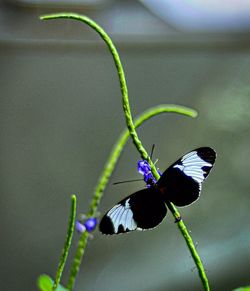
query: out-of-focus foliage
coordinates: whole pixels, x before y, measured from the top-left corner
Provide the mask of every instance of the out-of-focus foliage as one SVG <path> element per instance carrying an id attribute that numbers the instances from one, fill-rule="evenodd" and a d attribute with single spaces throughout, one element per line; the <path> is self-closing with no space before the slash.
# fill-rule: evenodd
<path id="1" fill-rule="evenodd" d="M 40 291 L 52 291 L 52 289 L 54 282 L 48 275 L 44 274 L 43 274 L 39 276 L 37 283 L 38 287 Z M 61 285 L 59 285 L 55 291 L 68 291 L 68 289 L 67 289 Z"/>

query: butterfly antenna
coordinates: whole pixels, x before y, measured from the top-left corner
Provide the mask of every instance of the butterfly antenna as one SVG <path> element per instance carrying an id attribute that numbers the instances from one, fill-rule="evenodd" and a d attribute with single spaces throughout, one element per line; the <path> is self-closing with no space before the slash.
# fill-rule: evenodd
<path id="1" fill-rule="evenodd" d="M 155 148 L 155 144 L 153 144 L 152 147 L 150 157 L 151 161 L 153 157 L 153 153 Z M 155 160 L 154 164 L 155 166 L 158 161 L 158 159 L 156 159 L 156 162 Z"/>
<path id="2" fill-rule="evenodd" d="M 143 181 L 143 179 L 135 179 L 133 180 L 121 181 L 113 183 L 113 185 L 115 185 L 125 183 L 134 182 L 139 181 Z"/>
<path id="3" fill-rule="evenodd" d="M 150 159 L 152 160 L 153 154 L 155 148 L 155 144 L 153 144 L 152 147 L 150 155 Z"/>

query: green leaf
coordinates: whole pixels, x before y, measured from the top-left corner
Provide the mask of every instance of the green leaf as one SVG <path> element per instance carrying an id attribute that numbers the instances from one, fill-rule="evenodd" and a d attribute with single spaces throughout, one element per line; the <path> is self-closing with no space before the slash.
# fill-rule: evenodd
<path id="1" fill-rule="evenodd" d="M 37 284 L 40 291 L 52 291 L 53 286 L 54 282 L 48 275 L 44 274 L 43 274 L 38 277 Z M 58 285 L 56 291 L 70 291 L 61 285 Z"/>
<path id="2" fill-rule="evenodd" d="M 244 287 L 240 287 L 236 289 L 232 290 L 235 291 L 250 291 L 250 286 L 246 286 Z"/>
<path id="3" fill-rule="evenodd" d="M 53 280 L 47 275 L 45 274 L 43 274 L 39 276 L 37 282 L 38 288 L 42 291 L 51 291 L 52 289 L 53 284 Z"/>

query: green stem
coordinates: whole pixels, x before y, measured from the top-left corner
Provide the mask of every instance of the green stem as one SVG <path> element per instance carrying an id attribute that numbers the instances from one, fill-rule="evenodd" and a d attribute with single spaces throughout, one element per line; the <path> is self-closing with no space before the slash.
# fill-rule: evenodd
<path id="1" fill-rule="evenodd" d="M 108 159 L 104 168 L 103 174 L 101 176 L 95 190 L 95 193 L 91 202 L 89 211 L 87 215 L 90 217 L 96 215 L 97 208 L 100 202 L 101 196 L 104 190 L 113 171 L 119 157 L 130 135 L 130 133 L 127 129 L 123 131 L 118 140 L 115 144 Z M 149 119 L 157 115 L 164 113 L 177 113 L 192 117 L 197 117 L 197 112 L 190 108 L 174 105 L 160 105 L 149 109 L 136 118 L 135 123 L 136 128 Z"/>
<path id="2" fill-rule="evenodd" d="M 52 291 L 55 291 L 59 285 L 62 274 L 68 255 L 71 244 L 74 231 L 75 222 L 76 216 L 76 196 L 73 194 L 71 197 L 71 208 L 69 221 L 68 226 L 67 235 L 63 250 L 61 255 L 60 260 L 55 278 L 54 285 L 53 283 Z"/>
<path id="3" fill-rule="evenodd" d="M 205 290 L 209 291 L 210 289 L 208 280 L 201 260 L 196 250 L 195 246 L 189 233 L 182 219 L 178 223 L 178 227 L 182 234 L 184 238 L 189 249 L 193 259 L 197 267 L 200 279 L 201 279 L 204 289 Z"/>
<path id="4" fill-rule="evenodd" d="M 60 19 L 60 18 L 77 20 L 85 23 L 95 30 L 101 37 L 107 45 L 108 48 L 113 57 L 115 65 L 117 69 L 120 85 L 122 96 L 123 108 L 125 115 L 127 126 L 134 143 L 141 155 L 143 159 L 146 159 L 153 165 L 152 161 L 150 161 L 147 153 L 138 137 L 137 133 L 134 126 L 131 113 L 129 104 L 128 91 L 124 72 L 123 67 L 121 63 L 119 55 L 112 41 L 106 32 L 95 22 L 91 19 L 86 16 L 81 15 L 73 13 L 59 13 L 57 14 L 53 14 L 41 16 L 40 19 L 43 20 Z M 157 176 L 159 175 L 155 168 L 156 167 L 152 167 L 152 172 Z"/>
<path id="5" fill-rule="evenodd" d="M 119 55 L 112 41 L 105 31 L 94 21 L 87 17 L 72 13 L 61 13 L 43 16 L 42 15 L 41 19 L 46 20 L 51 19 L 66 18 L 71 19 L 78 20 L 85 23 L 95 30 L 101 37 L 107 45 L 113 57 L 115 65 L 117 69 L 120 85 L 122 96 L 123 108 L 127 125 L 129 131 L 133 141 L 142 158 L 148 161 L 152 171 L 152 173 L 156 179 L 159 179 L 159 175 L 156 168 L 150 158 L 148 154 L 142 144 L 138 136 L 134 126 L 129 103 L 128 93 L 124 71 L 121 63 Z M 187 230 L 183 221 L 180 221 L 178 224 L 179 229 L 184 237 L 198 270 L 199 274 L 204 290 L 210 290 L 207 277 L 203 266 L 200 258 L 194 246 L 192 239 Z M 180 215 L 175 206 L 170 202 L 170 210 L 175 218 L 178 219 Z"/>
<path id="6" fill-rule="evenodd" d="M 129 130 L 125 129 L 122 133 L 111 151 L 110 155 L 107 161 L 94 192 L 92 200 L 90 204 L 88 214 L 87 212 L 87 217 L 91 217 L 96 216 L 98 207 L 110 177 L 113 171 L 123 149 L 126 143 L 130 136 Z M 164 113 L 177 113 L 192 117 L 197 117 L 197 112 L 189 108 L 181 106 L 173 105 L 161 105 L 152 108 L 146 111 L 138 117 L 135 121 L 135 127 L 139 127 L 141 125 L 146 121 L 151 118 L 157 115 Z M 70 275 L 67 287 L 70 291 L 74 286 L 75 282 L 85 250 L 87 244 L 88 236 L 89 236 L 88 232 L 84 232 L 80 238 L 78 244 L 75 256 L 70 269 Z"/>

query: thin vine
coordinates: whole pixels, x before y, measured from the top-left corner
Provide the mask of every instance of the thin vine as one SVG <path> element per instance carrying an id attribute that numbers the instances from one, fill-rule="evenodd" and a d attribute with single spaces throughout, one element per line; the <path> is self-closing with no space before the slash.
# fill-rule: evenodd
<path id="1" fill-rule="evenodd" d="M 72 240 L 73 236 L 75 223 L 76 215 L 76 195 L 73 194 L 71 197 L 71 208 L 69 221 L 68 226 L 67 235 L 63 250 L 60 259 L 58 267 L 56 274 L 54 283 L 52 289 L 52 291 L 55 291 L 59 285 L 62 274 L 68 255 Z"/>

